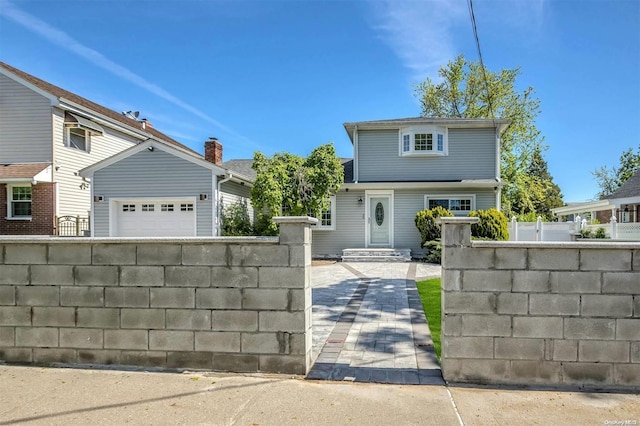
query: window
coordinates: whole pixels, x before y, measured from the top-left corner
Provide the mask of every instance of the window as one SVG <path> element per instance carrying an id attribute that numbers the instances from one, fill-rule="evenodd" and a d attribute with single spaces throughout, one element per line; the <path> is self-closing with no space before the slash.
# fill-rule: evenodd
<path id="1" fill-rule="evenodd" d="M 161 204 L 161 211 L 166 212 L 173 212 L 174 210 L 174 204 Z"/>
<path id="2" fill-rule="evenodd" d="M 123 204 L 122 207 L 122 211 L 125 212 L 135 212 L 136 208 L 135 204 Z"/>
<path id="3" fill-rule="evenodd" d="M 180 210 L 184 212 L 187 211 L 193 211 L 193 204 L 191 203 L 187 203 L 189 204 L 181 204 L 181 206 Z"/>
<path id="4" fill-rule="evenodd" d="M 155 205 L 153 204 L 142 204 L 142 211 L 145 212 L 154 212 L 155 208 Z"/>
<path id="5" fill-rule="evenodd" d="M 425 209 L 431 209 L 437 206 L 443 207 L 451 211 L 455 216 L 465 216 L 470 212 L 475 209 L 475 195 L 425 195 Z"/>
<path id="6" fill-rule="evenodd" d="M 445 127 L 433 126 L 416 126 L 404 128 L 400 130 L 400 138 L 401 144 L 400 151 L 400 155 L 405 156 L 417 155 L 418 156 L 447 155 L 448 151 L 447 142 L 447 130 Z"/>
<path id="7" fill-rule="evenodd" d="M 336 196 L 331 196 L 329 203 L 329 208 L 322 211 L 318 219 L 318 223 L 312 227 L 318 230 L 335 230 L 336 208 Z"/>
<path id="8" fill-rule="evenodd" d="M 89 141 L 90 135 L 85 129 L 77 127 L 68 127 L 66 134 L 67 139 L 66 142 L 66 146 L 83 151 L 89 152 Z"/>
<path id="9" fill-rule="evenodd" d="M 32 212 L 32 186 L 8 186 L 8 218 L 21 219 L 30 219 Z"/>

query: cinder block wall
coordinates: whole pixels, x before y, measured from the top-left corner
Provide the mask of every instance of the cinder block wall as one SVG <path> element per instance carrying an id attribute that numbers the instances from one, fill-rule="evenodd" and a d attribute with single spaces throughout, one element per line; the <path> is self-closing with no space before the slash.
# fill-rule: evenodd
<path id="1" fill-rule="evenodd" d="M 640 243 L 552 243 L 470 242 L 470 218 L 443 219 L 443 288 L 442 367 L 445 380 L 453 382 L 615 388 L 640 388 Z"/>
<path id="2" fill-rule="evenodd" d="M 35 363 L 109 364 L 174 368 L 192 368 L 233 372 L 268 372 L 306 374 L 311 363 L 311 232 L 309 226 L 315 219 L 303 218 L 280 218 L 280 238 L 232 238 L 143 240 L 84 239 L 80 238 L 16 239 L 0 238 L 0 360 L 8 362 Z"/>

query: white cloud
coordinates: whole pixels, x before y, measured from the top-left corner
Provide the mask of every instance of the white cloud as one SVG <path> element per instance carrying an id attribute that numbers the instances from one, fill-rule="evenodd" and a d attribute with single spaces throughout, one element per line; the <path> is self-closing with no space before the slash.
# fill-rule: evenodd
<path id="1" fill-rule="evenodd" d="M 373 8 L 375 22 L 373 26 L 385 43 L 387 43 L 411 73 L 411 79 L 422 81 L 426 76 L 437 78 L 438 69 L 456 56 L 459 52 L 454 45 L 453 34 L 453 27 L 464 19 L 469 19 L 466 2 L 460 1 L 441 0 L 419 1 L 380 0 L 369 2 Z"/>
<path id="2" fill-rule="evenodd" d="M 21 10 L 7 0 L 0 0 L 0 15 L 17 23 L 64 49 L 68 50 L 110 73 L 119 77 L 169 102 L 212 124 L 227 133 L 252 144 L 256 144 L 227 126 L 187 103 L 155 84 L 148 81 L 139 75 L 105 57 L 103 54 L 82 44 L 64 32 Z"/>

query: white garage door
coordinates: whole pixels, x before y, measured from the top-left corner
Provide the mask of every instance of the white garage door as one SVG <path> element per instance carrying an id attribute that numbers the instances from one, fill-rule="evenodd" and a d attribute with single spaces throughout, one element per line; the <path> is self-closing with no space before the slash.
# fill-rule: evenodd
<path id="1" fill-rule="evenodd" d="M 193 202 L 162 200 L 164 201 L 144 202 L 124 201 L 117 204 L 118 211 L 117 218 L 117 236 L 126 237 L 153 237 L 196 236 L 196 223 L 195 206 Z"/>

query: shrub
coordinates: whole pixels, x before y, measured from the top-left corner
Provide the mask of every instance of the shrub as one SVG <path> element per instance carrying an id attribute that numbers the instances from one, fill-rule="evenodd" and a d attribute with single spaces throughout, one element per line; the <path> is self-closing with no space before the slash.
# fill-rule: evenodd
<path id="1" fill-rule="evenodd" d="M 508 228 L 508 222 L 506 216 L 501 212 L 494 208 L 489 208 L 491 209 L 473 211 L 469 213 L 469 217 L 477 217 L 481 220 L 476 224 L 472 224 L 471 227 L 472 236 L 480 239 L 484 239 L 501 241 L 505 241 L 509 239 Z"/>
<path id="2" fill-rule="evenodd" d="M 448 210 L 440 206 L 434 207 L 436 208 L 419 211 L 416 215 L 414 220 L 415 224 L 421 235 L 421 247 L 425 247 L 426 242 L 441 239 L 441 226 L 436 222 L 439 217 L 453 217 L 454 215 Z"/>
<path id="3" fill-rule="evenodd" d="M 254 235 L 261 236 L 277 236 L 279 232 L 278 225 L 272 221 L 272 217 L 270 215 L 263 213 L 259 214 L 254 223 Z"/>
<path id="4" fill-rule="evenodd" d="M 606 238 L 606 233 L 605 228 L 601 227 L 598 227 L 595 233 L 595 238 L 600 239 L 602 239 Z"/>
<path id="5" fill-rule="evenodd" d="M 429 241 L 425 243 L 424 248 L 426 249 L 426 253 L 424 261 L 428 263 L 441 264 L 441 254 L 442 250 L 440 241 Z"/>
<path id="6" fill-rule="evenodd" d="M 582 239 L 583 238 L 587 239 L 592 237 L 592 230 L 587 228 L 588 229 L 583 229 L 580 231 L 580 235 Z"/>
<path id="7" fill-rule="evenodd" d="M 247 203 L 246 201 L 239 200 L 234 203 L 223 208 L 221 213 L 222 227 L 222 235 L 227 236 L 248 236 L 253 234 L 253 229 L 250 218 Z"/>

